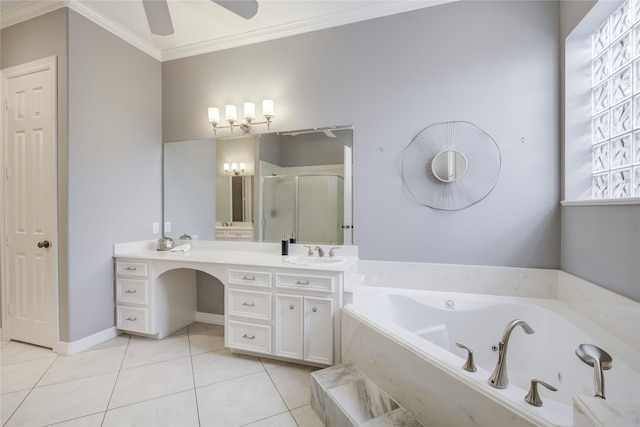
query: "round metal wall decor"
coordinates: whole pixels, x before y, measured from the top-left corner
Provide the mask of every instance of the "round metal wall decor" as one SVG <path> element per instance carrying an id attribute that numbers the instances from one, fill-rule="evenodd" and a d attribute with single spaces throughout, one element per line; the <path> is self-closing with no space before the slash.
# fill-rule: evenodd
<path id="1" fill-rule="evenodd" d="M 501 163 L 501 155 L 498 145 L 488 134 L 473 124 L 465 121 L 453 121 L 436 123 L 427 127 L 417 134 L 402 153 L 402 177 L 405 186 L 413 198 L 421 204 L 434 209 L 452 211 L 464 209 L 477 203 L 483 199 L 493 190 L 499 175 Z"/>

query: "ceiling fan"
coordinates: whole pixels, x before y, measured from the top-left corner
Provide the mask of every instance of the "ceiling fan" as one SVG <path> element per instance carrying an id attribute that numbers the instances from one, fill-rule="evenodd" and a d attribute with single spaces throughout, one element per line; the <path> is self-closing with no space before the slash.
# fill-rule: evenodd
<path id="1" fill-rule="evenodd" d="M 167 0 L 142 0 L 142 1 L 149 25 L 151 33 L 157 35 L 170 35 L 174 33 L 173 25 L 169 11 Z M 257 0 L 210 0 L 213 2 L 237 15 L 246 19 L 250 19 L 255 16 L 258 10 L 258 5 Z"/>

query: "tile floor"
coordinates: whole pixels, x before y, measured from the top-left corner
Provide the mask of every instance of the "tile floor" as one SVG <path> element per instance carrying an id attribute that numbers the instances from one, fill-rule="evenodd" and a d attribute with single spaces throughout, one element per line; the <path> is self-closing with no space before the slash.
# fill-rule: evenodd
<path id="1" fill-rule="evenodd" d="M 47 349 L 16 342 L 2 342 L 0 353 L 0 413 L 2 426 L 39 426 L 92 427 L 96 426 L 187 427 L 193 426 L 314 427 L 324 425 L 310 406 L 310 374 L 315 368 L 262 358 L 235 355 L 224 349 L 223 326 L 195 323 L 169 337 L 159 340 L 123 335 L 74 356 L 60 356 Z"/>

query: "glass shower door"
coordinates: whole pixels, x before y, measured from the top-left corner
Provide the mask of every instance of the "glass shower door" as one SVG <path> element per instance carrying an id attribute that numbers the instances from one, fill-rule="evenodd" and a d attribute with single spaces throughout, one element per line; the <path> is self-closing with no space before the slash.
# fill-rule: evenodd
<path id="1" fill-rule="evenodd" d="M 298 177 L 298 241 L 302 243 L 309 242 L 327 244 L 343 244 L 343 234 L 341 226 L 344 214 L 343 187 L 343 178 L 336 175 L 310 175 Z"/>
<path id="2" fill-rule="evenodd" d="M 296 205 L 295 188 L 295 177 L 287 176 L 270 176 L 264 177 L 263 232 L 263 241 L 273 242 L 282 240 L 286 234 L 289 236 L 295 231 L 295 209 Z"/>

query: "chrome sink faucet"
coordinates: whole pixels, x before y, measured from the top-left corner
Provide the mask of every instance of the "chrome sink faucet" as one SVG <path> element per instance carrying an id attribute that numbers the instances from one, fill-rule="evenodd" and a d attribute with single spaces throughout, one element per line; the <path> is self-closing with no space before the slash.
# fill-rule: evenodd
<path id="1" fill-rule="evenodd" d="M 498 345 L 492 347 L 492 351 L 498 351 L 498 361 L 495 368 L 488 381 L 491 386 L 501 389 L 506 388 L 509 383 L 507 371 L 507 352 L 509 339 L 511 334 L 515 327 L 521 326 L 527 334 L 533 334 L 534 330 L 524 321 L 519 319 L 515 319 L 508 323 L 504 330 L 502 338 Z"/>
<path id="2" fill-rule="evenodd" d="M 318 253 L 318 256 L 321 258 L 325 256 L 324 250 L 319 246 L 316 246 L 315 249 Z"/>

